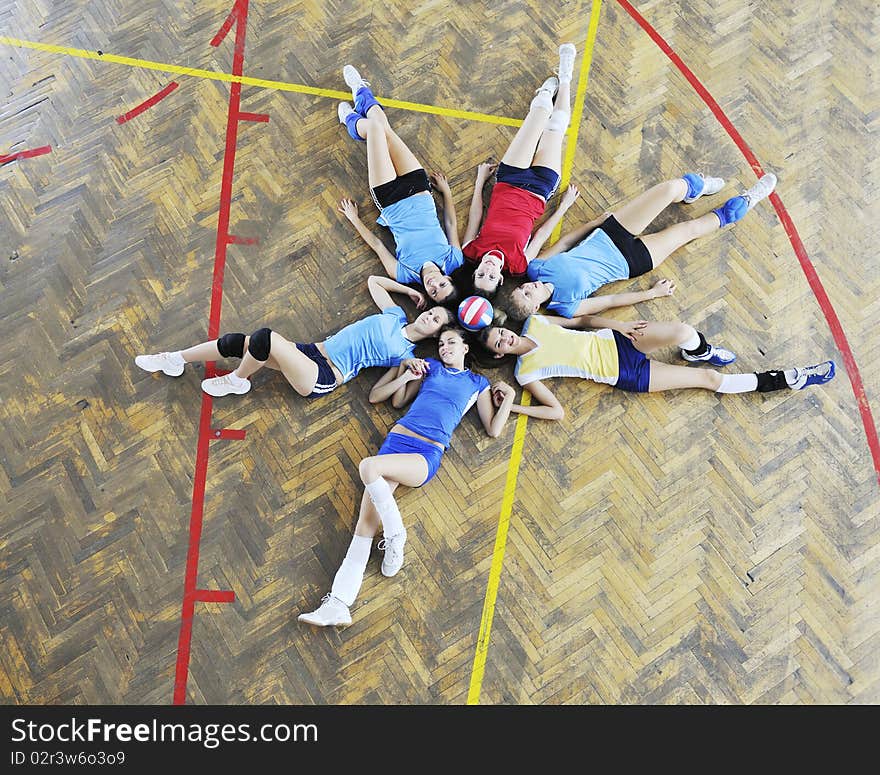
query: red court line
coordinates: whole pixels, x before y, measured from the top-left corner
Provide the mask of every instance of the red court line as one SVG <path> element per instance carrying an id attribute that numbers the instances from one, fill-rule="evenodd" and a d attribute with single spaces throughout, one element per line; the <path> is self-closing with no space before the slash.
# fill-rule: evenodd
<path id="1" fill-rule="evenodd" d="M 235 595 L 233 591 L 210 590 L 195 590 L 195 599 L 200 602 L 232 603 L 235 599 Z"/>
<path id="2" fill-rule="evenodd" d="M 261 114 L 245 112 L 239 113 L 239 121 L 247 121 L 261 123 L 269 123 L 269 114 Z"/>
<path id="3" fill-rule="evenodd" d="M 220 429 L 212 428 L 210 431 L 211 438 L 215 440 L 220 439 L 243 440 L 246 436 L 246 430 L 242 429 Z"/>
<path id="4" fill-rule="evenodd" d="M 117 124 L 122 124 L 141 114 L 156 104 L 178 88 L 178 83 L 173 81 L 157 93 L 134 108 L 122 115 L 116 118 Z"/>
<path id="5" fill-rule="evenodd" d="M 800 237 L 778 193 L 774 192 L 769 198 L 783 225 L 803 271 L 831 330 L 834 341 L 841 354 L 858 407 L 875 470 L 880 485 L 880 441 L 859 370 L 840 321 L 811 261 Z M 764 172 L 756 157 L 718 104 L 705 87 L 662 37 L 627 0 L 616 0 L 670 59 L 693 87 L 740 150 L 759 178 Z"/>
<path id="6" fill-rule="evenodd" d="M 210 431 L 212 400 L 207 394 L 203 394 L 194 480 L 187 560 L 174 686 L 173 705 L 185 704 L 191 647 L 194 606 L 197 599 L 197 580 L 209 443 L 212 437 Z M 222 297 L 223 278 L 229 234 L 229 222 L 240 103 L 241 82 L 231 83 L 222 179 L 208 330 L 208 339 L 214 339 L 218 337 Z M 233 75 L 243 76 L 243 68 L 248 0 L 236 0 L 229 16 L 211 43 L 217 46 L 235 22 L 236 31 L 233 55 Z M 206 377 L 215 376 L 215 364 L 209 361 L 206 365 Z"/>
<path id="7" fill-rule="evenodd" d="M 31 158 L 50 153 L 52 149 L 49 145 L 1 156 L 0 157 L 0 165 L 10 162 L 17 159 Z"/>
<path id="8" fill-rule="evenodd" d="M 241 237 L 237 235 L 228 234 L 227 237 L 228 244 L 247 245 L 252 245 L 259 244 L 258 238 L 248 237 Z"/>

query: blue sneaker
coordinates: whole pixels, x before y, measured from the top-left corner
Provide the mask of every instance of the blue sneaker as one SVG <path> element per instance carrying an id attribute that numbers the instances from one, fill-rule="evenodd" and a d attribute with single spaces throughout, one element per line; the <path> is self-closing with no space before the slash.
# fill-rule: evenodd
<path id="1" fill-rule="evenodd" d="M 363 117 L 354 110 L 349 102 L 340 102 L 338 108 L 338 116 L 340 123 L 344 125 L 352 138 L 360 142 L 366 142 L 366 140 L 359 135 L 356 128 L 357 121 Z"/>
<path id="2" fill-rule="evenodd" d="M 799 368 L 794 369 L 794 376 L 791 380 L 787 371 L 786 374 L 786 380 L 790 388 L 795 389 L 803 389 L 807 386 L 826 383 L 835 377 L 835 363 L 832 361 L 827 361 L 816 365 Z"/>
<path id="3" fill-rule="evenodd" d="M 702 196 L 712 195 L 719 192 L 725 185 L 724 179 L 713 177 L 706 177 L 700 173 L 687 173 L 682 176 L 688 186 L 688 190 L 683 201 L 685 203 L 692 203 Z"/>
<path id="4" fill-rule="evenodd" d="M 713 345 L 709 345 L 708 353 L 698 356 L 693 355 L 682 349 L 681 354 L 684 359 L 691 362 L 706 362 L 714 366 L 725 366 L 735 361 L 737 357 L 733 352 Z"/>
<path id="5" fill-rule="evenodd" d="M 343 69 L 343 76 L 346 83 L 352 91 L 352 95 L 354 100 L 354 110 L 363 117 L 367 117 L 367 111 L 375 105 L 382 107 L 369 88 L 369 83 L 363 79 L 355 67 L 351 65 L 345 65 Z"/>

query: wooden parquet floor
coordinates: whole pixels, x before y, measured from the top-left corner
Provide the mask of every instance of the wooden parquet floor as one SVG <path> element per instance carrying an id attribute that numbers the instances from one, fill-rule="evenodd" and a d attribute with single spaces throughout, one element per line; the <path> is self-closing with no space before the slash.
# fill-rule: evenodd
<path id="1" fill-rule="evenodd" d="M 553 384 L 568 413 L 562 423 L 528 422 L 479 702 L 486 704 L 872 704 L 880 702 L 880 489 L 855 396 L 831 332 L 778 215 L 764 202 L 739 225 L 681 250 L 659 272 L 677 283 L 676 296 L 619 312 L 619 317 L 688 320 L 737 353 L 744 371 L 836 359 L 838 379 L 802 393 L 736 396 L 684 393 L 639 397 L 571 379 Z M 178 380 L 143 373 L 132 363 L 135 354 L 182 347 L 207 338 L 230 84 L 0 43 L 0 155 L 50 145 L 52 152 L 0 166 L 0 651 L 0 696 L 6 704 L 172 703 L 187 563 L 203 372 L 191 368 Z M 250 395 L 214 401 L 210 427 L 247 430 L 246 439 L 211 442 L 198 566 L 198 589 L 234 591 L 234 603 L 196 602 L 184 697 L 195 704 L 457 704 L 466 702 L 514 435 L 513 422 L 493 441 L 467 416 L 434 481 L 399 498 L 410 535 L 405 568 L 393 581 L 382 578 L 374 552 L 350 628 L 322 631 L 297 623 L 296 615 L 317 605 L 348 545 L 360 495 L 357 462 L 377 448 L 398 412 L 367 402 L 373 369 L 321 401 L 304 402 L 275 374 L 260 374 Z M 777 172 L 782 200 L 851 345 L 871 410 L 880 413 L 880 276 L 876 245 L 880 243 L 880 14 L 875 3 L 812 0 L 796 4 L 674 1 L 635 4 L 711 93 L 765 169 Z M 576 42 L 581 63 L 592 5 L 589 0 L 447 3 L 262 0 L 250 3 L 243 73 L 254 77 L 343 92 L 342 64 L 358 64 L 378 94 L 421 104 L 520 118 L 564 39 Z M 240 123 L 229 231 L 260 244 L 229 246 L 222 288 L 222 331 L 270 326 L 299 341 L 315 341 L 372 310 L 365 280 L 380 264 L 334 210 L 339 197 L 351 194 L 370 215 L 364 152 L 344 135 L 331 97 L 244 85 L 241 110 L 270 115 L 269 123 Z M 724 176 L 731 192 L 755 181 L 748 163 L 691 85 L 616 0 L 603 0 L 571 176 L 583 193 L 564 221 L 570 227 L 626 200 L 656 181 L 697 169 Z M 10 0 L 0 10 L 0 36 L 231 73 L 232 38 L 210 47 L 232 0 L 179 3 L 124 0 Z M 393 109 L 397 130 L 429 168 L 447 173 L 463 223 L 477 163 L 501 154 L 515 131 L 508 126 Z M 127 124 L 114 120 L 174 81 L 180 88 Z M 687 212 L 705 213 L 713 204 L 699 200 Z M 657 223 L 679 219 L 674 206 Z"/>

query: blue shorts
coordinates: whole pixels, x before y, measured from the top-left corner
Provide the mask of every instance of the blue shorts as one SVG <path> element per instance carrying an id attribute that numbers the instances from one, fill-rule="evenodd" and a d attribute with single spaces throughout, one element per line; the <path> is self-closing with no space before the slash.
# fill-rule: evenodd
<path id="1" fill-rule="evenodd" d="M 560 174 L 545 166 L 532 166 L 528 168 L 519 168 L 501 162 L 498 166 L 495 180 L 527 191 L 537 195 L 548 201 L 557 188 L 560 180 Z"/>
<path id="2" fill-rule="evenodd" d="M 390 432 L 378 451 L 377 455 L 392 454 L 419 454 L 424 458 L 428 466 L 428 474 L 422 485 L 428 482 L 436 473 L 439 468 L 444 449 L 434 444 L 418 438 L 403 434 Z"/>
<path id="3" fill-rule="evenodd" d="M 632 392 L 643 393 L 649 392 L 650 369 L 650 361 L 643 353 L 635 348 L 630 339 L 617 331 L 613 331 L 618 353 L 619 369 L 619 375 L 615 387 Z"/>
<path id="4" fill-rule="evenodd" d="M 321 396 L 331 392 L 339 385 L 328 361 L 318 349 L 315 344 L 306 344 L 296 343 L 297 348 L 318 366 L 318 375 L 314 388 L 308 397 L 313 398 Z"/>

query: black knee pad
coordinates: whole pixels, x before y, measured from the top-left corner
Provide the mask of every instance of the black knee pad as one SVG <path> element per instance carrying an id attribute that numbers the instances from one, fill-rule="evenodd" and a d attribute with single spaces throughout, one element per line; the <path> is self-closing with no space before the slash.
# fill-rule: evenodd
<path id="1" fill-rule="evenodd" d="M 257 361 L 267 361 L 269 357 L 271 346 L 271 329 L 267 328 L 261 328 L 251 334 L 248 347 L 248 351 Z"/>
<path id="2" fill-rule="evenodd" d="M 245 338 L 245 334 L 241 333 L 230 333 L 222 336 L 217 340 L 217 346 L 220 353 L 224 358 L 231 357 L 242 358 L 244 354 Z"/>

